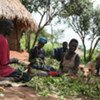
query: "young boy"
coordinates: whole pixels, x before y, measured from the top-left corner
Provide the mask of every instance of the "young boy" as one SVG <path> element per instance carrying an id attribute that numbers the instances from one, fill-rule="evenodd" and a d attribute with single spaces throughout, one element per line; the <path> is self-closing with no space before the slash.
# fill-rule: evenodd
<path id="1" fill-rule="evenodd" d="M 62 47 L 56 48 L 53 50 L 53 55 L 52 53 L 53 59 L 54 57 L 57 61 L 61 61 L 63 57 L 64 54 L 66 54 L 64 53 L 68 51 L 68 43 L 66 41 L 62 43 Z"/>
<path id="2" fill-rule="evenodd" d="M 80 63 L 80 59 L 79 55 L 75 53 L 75 49 L 76 50 L 78 45 L 78 41 L 76 39 L 72 39 L 69 44 L 69 48 L 68 52 L 66 52 L 61 62 L 60 66 L 60 70 L 65 73 L 71 74 L 72 75 L 76 75 L 78 70 L 78 67 Z"/>

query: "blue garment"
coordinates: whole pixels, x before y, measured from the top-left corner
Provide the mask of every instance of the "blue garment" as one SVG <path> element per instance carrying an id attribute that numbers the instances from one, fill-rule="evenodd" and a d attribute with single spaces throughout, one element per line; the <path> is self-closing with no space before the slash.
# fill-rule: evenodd
<path id="1" fill-rule="evenodd" d="M 27 73 L 23 72 L 19 69 L 16 69 L 14 72 L 9 75 L 9 77 L 13 77 L 15 80 L 15 82 L 21 82 L 19 81 L 23 82 L 27 82 L 31 80 L 31 78 Z"/>
<path id="2" fill-rule="evenodd" d="M 58 48 L 54 49 L 54 56 L 56 60 L 61 61 L 63 57 L 64 53 L 63 48 Z"/>
<path id="3" fill-rule="evenodd" d="M 41 39 L 40 37 L 38 41 L 41 43 L 46 44 L 47 43 L 47 39 L 45 37 L 41 37 Z"/>

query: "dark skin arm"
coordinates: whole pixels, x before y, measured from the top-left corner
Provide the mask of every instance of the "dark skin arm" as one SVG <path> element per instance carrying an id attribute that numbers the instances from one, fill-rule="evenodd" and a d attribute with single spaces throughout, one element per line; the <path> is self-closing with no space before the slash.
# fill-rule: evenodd
<path id="1" fill-rule="evenodd" d="M 78 71 L 78 67 L 80 63 L 80 59 L 79 55 L 76 55 L 75 62 L 75 64 L 73 68 Z"/>

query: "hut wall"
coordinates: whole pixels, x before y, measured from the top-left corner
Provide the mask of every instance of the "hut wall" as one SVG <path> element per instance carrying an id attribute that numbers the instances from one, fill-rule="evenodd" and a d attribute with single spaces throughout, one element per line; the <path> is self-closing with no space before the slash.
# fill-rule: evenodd
<path id="1" fill-rule="evenodd" d="M 17 33 L 19 34 L 15 33 L 13 34 L 12 34 L 8 37 L 7 37 L 9 45 L 10 50 L 20 51 L 20 42 L 21 34 Z"/>

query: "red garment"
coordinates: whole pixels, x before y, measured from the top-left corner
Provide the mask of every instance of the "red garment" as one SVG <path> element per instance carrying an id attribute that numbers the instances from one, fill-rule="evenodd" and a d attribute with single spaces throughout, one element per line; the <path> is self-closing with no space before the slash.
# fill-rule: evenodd
<path id="1" fill-rule="evenodd" d="M 50 73 L 49 71 L 49 75 L 53 76 L 57 76 L 58 74 L 59 73 L 55 71 L 51 71 Z"/>
<path id="2" fill-rule="evenodd" d="M 52 76 L 59 76 L 64 75 L 62 74 L 64 73 L 55 71 L 51 71 L 47 73 Z"/>
<path id="3" fill-rule="evenodd" d="M 6 38 L 2 35 L 0 33 L 0 77 L 2 77 L 9 76 L 13 71 L 14 73 L 15 69 L 9 66 L 8 67 L 9 59 L 9 51 L 8 42 Z"/>

